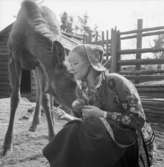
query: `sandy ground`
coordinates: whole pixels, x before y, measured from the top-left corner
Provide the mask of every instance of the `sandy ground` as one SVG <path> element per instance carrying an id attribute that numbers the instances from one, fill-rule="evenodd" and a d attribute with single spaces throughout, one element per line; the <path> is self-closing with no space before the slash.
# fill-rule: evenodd
<path id="1" fill-rule="evenodd" d="M 42 155 L 42 151 L 43 147 L 48 143 L 47 133 L 48 135 L 46 120 L 44 116 L 41 118 L 41 122 L 39 126 L 38 127 L 36 132 L 29 132 L 28 130 L 31 124 L 31 119 L 26 119 L 28 120 L 23 119 L 22 121 L 22 116 L 26 115 L 28 109 L 35 105 L 34 103 L 30 103 L 27 99 L 23 98 L 22 98 L 17 111 L 14 130 L 14 136 L 13 141 L 14 145 L 13 147 L 13 151 L 8 154 L 7 156 L 2 159 L 0 159 L 0 167 L 48 167 L 49 165 L 45 158 Z M 156 137 L 157 149 L 155 152 L 155 159 L 153 167 L 164 167 L 164 124 L 160 124 L 160 125 L 156 122 L 152 124 L 155 131 Z M 2 147 L 4 135 L 6 131 L 7 126 L 9 117 L 9 98 L 5 98 L 7 99 L 0 99 L 0 152 Z M 58 132 L 62 127 L 64 122 L 58 121 L 55 124 L 55 131 Z"/>

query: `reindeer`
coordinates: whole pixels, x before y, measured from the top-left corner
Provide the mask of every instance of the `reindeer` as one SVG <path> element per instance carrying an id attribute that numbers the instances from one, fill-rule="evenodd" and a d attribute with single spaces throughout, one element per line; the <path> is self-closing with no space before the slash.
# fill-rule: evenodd
<path id="1" fill-rule="evenodd" d="M 10 117 L 7 131 L 5 136 L 3 148 L 2 155 L 5 155 L 12 145 L 12 141 L 14 121 L 16 110 L 19 102 L 20 94 L 20 89 L 22 69 L 35 70 L 38 82 L 38 86 L 40 90 L 36 111 L 39 112 L 40 102 L 46 115 L 48 126 L 49 139 L 51 140 L 55 135 L 53 127 L 52 118 L 50 112 L 49 95 L 51 95 L 61 104 L 70 110 L 71 108 L 72 101 L 76 98 L 76 94 L 75 90 L 76 84 L 71 74 L 67 72 L 67 70 L 64 64 L 65 54 L 64 48 L 61 42 L 61 34 L 59 25 L 57 20 L 55 16 L 52 11 L 45 7 L 40 6 L 31 0 L 26 0 L 22 2 L 22 4 L 19 13 L 10 33 L 8 41 L 9 53 L 9 62 L 8 66 L 9 72 L 9 77 L 11 88 Z M 32 128 L 35 129 L 35 124 Z"/>

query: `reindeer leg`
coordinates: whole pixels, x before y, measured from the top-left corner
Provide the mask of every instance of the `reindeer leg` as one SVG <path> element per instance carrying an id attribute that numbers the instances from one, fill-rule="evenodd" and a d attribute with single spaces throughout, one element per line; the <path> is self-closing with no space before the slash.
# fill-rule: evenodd
<path id="1" fill-rule="evenodd" d="M 54 96 L 50 95 L 50 112 L 52 120 L 53 125 L 55 124 L 55 120 L 54 122 L 55 117 L 54 110 L 53 112 L 54 106 Z"/>
<path id="2" fill-rule="evenodd" d="M 36 86 L 37 87 L 36 90 L 36 105 L 34 114 L 32 124 L 30 128 L 29 127 L 29 131 L 35 132 L 34 131 L 36 130 L 38 123 L 39 125 L 40 120 L 41 106 L 42 99 L 41 90 L 41 86 L 39 78 L 37 68 L 35 71 Z"/>
<path id="3" fill-rule="evenodd" d="M 45 88 L 46 90 L 46 85 L 47 79 L 44 78 L 47 78 L 46 74 L 41 66 L 39 67 L 38 68 L 38 77 L 40 80 L 40 84 L 39 82 L 41 90 L 40 92 L 40 96 L 42 100 L 41 102 L 42 104 L 43 109 L 46 115 L 48 126 L 49 140 L 51 140 L 55 135 L 53 125 L 53 123 L 50 111 L 51 111 L 50 100 L 49 94 L 45 93 L 46 92 Z"/>
<path id="4" fill-rule="evenodd" d="M 7 131 L 5 137 L 3 146 L 3 150 L 2 154 L 3 156 L 6 155 L 7 151 L 11 149 L 12 143 L 13 130 L 15 114 L 19 101 L 20 90 L 21 76 L 21 68 L 17 62 L 16 62 L 12 59 L 10 59 L 9 64 L 9 76 L 11 87 L 11 93 L 10 110 L 10 118 Z"/>
<path id="5" fill-rule="evenodd" d="M 51 113 L 50 100 L 50 96 L 47 94 L 43 94 L 42 104 L 43 106 L 44 111 L 46 115 L 48 126 L 49 140 L 51 140 L 55 135 L 53 125 L 53 119 Z"/>

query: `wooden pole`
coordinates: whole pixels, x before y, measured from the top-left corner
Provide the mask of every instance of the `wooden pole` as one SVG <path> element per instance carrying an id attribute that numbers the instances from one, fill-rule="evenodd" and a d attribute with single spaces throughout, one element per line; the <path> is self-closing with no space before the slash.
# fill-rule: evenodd
<path id="1" fill-rule="evenodd" d="M 111 72 L 117 72 L 117 31 L 112 29 L 111 32 Z"/>
<path id="2" fill-rule="evenodd" d="M 109 31 L 107 29 L 106 34 L 106 58 L 108 61 L 109 57 L 109 41 L 108 43 L 109 35 Z"/>
<path id="3" fill-rule="evenodd" d="M 92 32 L 90 32 L 89 35 L 89 43 L 93 42 L 92 41 Z"/>
<path id="4" fill-rule="evenodd" d="M 149 53 L 162 52 L 164 51 L 164 48 L 145 48 L 141 49 L 128 49 L 120 50 L 120 54 L 129 54 L 142 53 Z"/>
<path id="5" fill-rule="evenodd" d="M 98 40 L 98 31 L 96 31 L 96 35 L 95 42 L 99 41 Z"/>
<path id="6" fill-rule="evenodd" d="M 137 36 L 137 49 L 141 49 L 142 47 L 142 35 L 143 21 L 142 19 L 138 19 L 137 22 L 137 31 L 138 29 Z M 140 60 L 141 58 L 141 53 L 137 52 L 136 55 L 136 60 Z M 141 69 L 141 65 L 139 64 L 136 65 L 136 70 L 140 70 Z M 138 83 L 139 83 L 139 79 L 136 79 L 135 82 Z"/>
<path id="7" fill-rule="evenodd" d="M 118 63 L 121 59 L 120 50 L 121 50 L 121 46 L 120 33 L 121 32 L 117 31 L 117 66 L 116 72 L 120 72 L 121 68 L 120 64 L 118 64 Z"/>
<path id="8" fill-rule="evenodd" d="M 104 31 L 102 31 L 102 45 L 104 49 Z"/>
<path id="9" fill-rule="evenodd" d="M 86 37 L 83 33 L 83 44 L 87 43 Z"/>
<path id="10" fill-rule="evenodd" d="M 145 32 L 147 33 L 142 33 L 142 37 L 150 36 L 157 35 L 164 34 L 164 31 L 156 31 L 154 32 L 147 32 L 149 33 Z M 137 38 L 137 35 L 129 35 L 121 37 L 121 40 L 125 40 L 128 39 Z"/>
<path id="11" fill-rule="evenodd" d="M 137 24 L 138 33 L 137 34 L 137 49 L 141 49 L 142 47 L 142 32 L 141 31 L 143 27 L 143 23 L 142 19 L 138 19 Z M 141 59 L 141 53 L 137 52 L 139 53 L 136 53 L 136 59 L 139 60 Z M 141 66 L 140 65 L 136 65 L 136 70 L 140 70 L 141 68 Z"/>
<path id="12" fill-rule="evenodd" d="M 151 31 L 155 31 L 164 29 L 164 26 L 160 26 L 158 27 L 144 28 L 140 31 L 142 32 Z M 132 30 L 130 31 L 120 32 L 121 35 L 130 34 L 136 33 L 139 31 L 137 30 Z"/>
<path id="13" fill-rule="evenodd" d="M 139 60 L 121 60 L 117 62 L 121 65 L 141 65 L 156 64 L 164 64 L 164 59 L 141 59 Z"/>

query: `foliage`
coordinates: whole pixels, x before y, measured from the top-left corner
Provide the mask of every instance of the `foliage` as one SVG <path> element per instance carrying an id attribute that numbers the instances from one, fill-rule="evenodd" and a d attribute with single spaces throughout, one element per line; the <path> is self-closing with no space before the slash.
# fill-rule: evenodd
<path id="1" fill-rule="evenodd" d="M 77 17 L 77 21 L 75 24 L 74 19 L 71 15 L 70 17 L 67 12 L 64 12 L 61 17 L 61 30 L 68 33 L 72 33 L 79 34 L 83 36 L 89 37 L 92 33 L 92 39 L 96 39 L 98 35 L 98 28 L 95 24 L 95 27 L 93 28 L 90 27 L 88 23 L 89 16 L 86 14 L 82 15 L 84 16 L 79 16 Z"/>
<path id="2" fill-rule="evenodd" d="M 158 49 L 163 47 L 164 45 L 164 35 L 162 34 L 160 34 L 157 39 L 154 39 L 154 44 L 153 48 Z M 154 54 L 156 58 L 160 58 L 164 57 L 164 53 L 163 52 L 159 52 Z"/>
<path id="3" fill-rule="evenodd" d="M 61 17 L 61 30 L 68 33 L 72 33 L 73 31 L 73 17 L 68 15 L 67 12 L 64 12 Z"/>
<path id="4" fill-rule="evenodd" d="M 153 48 L 156 49 L 162 48 L 164 45 L 164 35 L 163 34 L 159 34 L 161 35 L 158 35 L 158 38 L 154 40 L 154 44 Z M 158 59 L 163 59 L 164 57 L 164 52 L 161 51 L 161 52 L 154 53 L 155 58 Z M 159 71 L 162 67 L 162 65 L 160 64 L 158 65 L 157 66 L 157 67 Z"/>
<path id="5" fill-rule="evenodd" d="M 81 35 L 82 34 L 87 35 L 92 31 L 90 27 L 88 25 L 88 18 L 89 18 L 87 14 L 85 14 L 85 15 L 81 17 L 82 16 L 78 16 L 79 26 L 76 27 L 80 30 Z"/>

